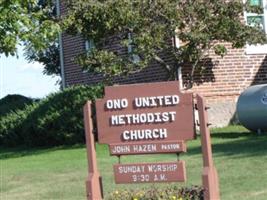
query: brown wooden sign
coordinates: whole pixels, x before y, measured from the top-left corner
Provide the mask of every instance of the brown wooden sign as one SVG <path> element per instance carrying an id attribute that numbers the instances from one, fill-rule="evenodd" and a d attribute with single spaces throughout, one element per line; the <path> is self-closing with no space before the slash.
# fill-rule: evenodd
<path id="1" fill-rule="evenodd" d="M 191 93 L 184 94 L 179 91 L 179 84 L 176 80 L 171 82 L 164 82 L 144 84 L 126 85 L 109 87 L 105 87 L 105 98 L 96 101 L 96 106 L 98 133 L 98 139 L 100 143 L 114 144 L 144 141 L 148 142 L 155 141 L 169 141 L 188 140 L 196 138 L 195 137 L 193 107 L 193 97 Z"/>
<path id="2" fill-rule="evenodd" d="M 220 200 L 219 185 L 217 172 L 213 163 L 211 147 L 210 134 L 208 126 L 207 109 L 204 99 L 199 95 L 195 95 L 196 106 L 193 102 L 193 95 L 190 93 L 181 93 L 179 89 L 179 83 L 175 81 L 171 82 L 164 82 L 144 84 L 128 85 L 109 87 L 105 87 L 105 98 L 96 101 L 96 107 L 98 134 L 99 143 L 109 144 L 110 154 L 118 156 L 123 155 L 146 154 L 187 152 L 185 142 L 195 138 L 194 109 L 198 110 L 200 129 L 203 160 L 203 167 L 202 178 L 205 200 Z M 185 161 L 174 161 L 176 162 L 146 163 L 118 164 L 113 166 L 116 183 L 148 183 L 171 182 L 183 182 L 186 180 L 185 165 Z M 89 101 L 84 107 L 84 116 L 88 161 L 88 177 L 86 181 L 87 197 L 88 200 L 102 200 L 103 196 L 102 179 L 98 171 L 94 141 L 91 107 L 91 103 Z"/>
<path id="3" fill-rule="evenodd" d="M 110 154 L 113 155 L 129 155 L 146 154 L 165 153 L 173 153 L 186 152 L 186 146 L 184 142 L 183 141 L 169 142 L 160 142 L 155 141 L 151 142 L 145 142 L 127 143 L 123 143 L 113 144 L 109 145 Z"/>
<path id="4" fill-rule="evenodd" d="M 155 163 L 150 163 L 128 164 L 117 164 L 113 166 L 114 170 L 115 177 L 115 181 L 117 184 L 134 183 L 145 183 L 168 182 L 183 182 L 186 180 L 185 167 L 185 162 L 183 161 L 177 161 L 177 162 Z"/>

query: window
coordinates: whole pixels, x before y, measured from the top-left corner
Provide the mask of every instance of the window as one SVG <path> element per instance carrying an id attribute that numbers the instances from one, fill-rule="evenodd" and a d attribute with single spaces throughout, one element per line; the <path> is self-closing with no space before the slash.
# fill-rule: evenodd
<path id="1" fill-rule="evenodd" d="M 86 53 L 89 53 L 95 46 L 93 40 L 89 39 L 90 40 L 86 40 L 85 43 L 85 49 Z M 87 70 L 83 69 L 82 71 L 83 73 L 87 73 Z"/>
<path id="2" fill-rule="evenodd" d="M 248 0 L 250 4 L 251 5 L 258 6 L 262 7 L 262 13 L 258 14 L 257 13 L 253 13 L 245 12 L 245 19 L 246 23 L 252 26 L 258 26 L 262 28 L 265 32 L 267 35 L 267 0 Z M 266 54 L 267 52 L 267 44 L 263 45 L 247 45 L 246 49 L 246 53 L 249 54 Z"/>
<path id="3" fill-rule="evenodd" d="M 89 39 L 91 40 L 86 40 L 85 43 L 85 50 L 88 52 L 90 52 L 91 49 L 95 47 L 94 44 L 93 40 Z"/>
<path id="4" fill-rule="evenodd" d="M 265 21 L 266 21 L 264 15 L 264 9 L 265 5 L 263 5 L 264 1 L 262 0 L 249 0 L 249 4 L 253 6 L 260 6 L 262 9 L 262 13 L 257 14 L 255 13 L 246 13 L 246 18 L 247 24 L 251 25 L 252 26 L 258 26 L 264 30 L 266 30 L 266 26 Z"/>
<path id="5" fill-rule="evenodd" d="M 140 61 L 140 57 L 136 54 L 133 54 L 133 48 L 134 48 L 132 44 L 132 34 L 130 33 L 128 33 L 128 39 L 129 43 L 128 48 L 128 54 L 132 54 L 132 57 L 131 58 L 134 63 L 138 63 Z"/>

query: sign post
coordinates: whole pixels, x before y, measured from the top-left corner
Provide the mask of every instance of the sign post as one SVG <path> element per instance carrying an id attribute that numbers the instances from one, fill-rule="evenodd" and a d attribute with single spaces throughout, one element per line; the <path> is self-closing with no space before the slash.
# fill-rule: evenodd
<path id="1" fill-rule="evenodd" d="M 102 144 L 108 144 L 111 156 L 146 154 L 177 153 L 186 152 L 186 146 L 185 142 L 196 138 L 194 118 L 194 101 L 192 93 L 181 93 L 178 81 L 164 82 L 143 84 L 123 85 L 111 87 L 105 87 L 105 98 L 96 100 L 96 112 L 98 132 L 98 142 Z M 186 170 L 184 161 L 175 161 L 173 162 L 150 163 L 116 164 L 113 167 L 116 184 L 141 183 L 186 182 Z M 196 98 L 200 122 L 201 138 L 204 168 L 202 178 L 205 191 L 205 200 L 219 200 L 219 193 L 217 173 L 212 160 L 211 148 L 209 131 L 207 127 L 207 116 L 203 99 L 198 94 Z M 84 108 L 87 150 L 88 156 L 89 175 L 86 183 L 87 187 L 87 200 L 101 199 L 103 195 L 101 183 L 101 178 L 97 169 L 94 139 L 92 131 L 91 106 L 89 101 Z"/>
<path id="2" fill-rule="evenodd" d="M 218 178 L 217 171 L 214 165 L 212 157 L 212 153 L 210 136 L 210 132 L 208 126 L 207 107 L 205 104 L 204 99 L 200 95 L 196 95 L 198 113 L 199 113 L 200 128 L 201 138 L 201 142 L 203 161 L 202 181 L 204 189 L 204 199 L 207 200 L 218 200 L 220 199 L 219 190 L 219 183 Z"/>
<path id="3" fill-rule="evenodd" d="M 86 181 L 86 189 L 87 199 L 90 200 L 100 200 L 103 198 L 102 185 L 101 178 L 99 172 L 98 172 L 96 155 L 95 146 L 95 142 L 93 132 L 92 114 L 91 109 L 91 103 L 89 100 L 85 105 L 83 111 L 84 109 L 84 120 L 85 128 L 86 144 L 87 150 L 88 170 L 88 177 Z"/>

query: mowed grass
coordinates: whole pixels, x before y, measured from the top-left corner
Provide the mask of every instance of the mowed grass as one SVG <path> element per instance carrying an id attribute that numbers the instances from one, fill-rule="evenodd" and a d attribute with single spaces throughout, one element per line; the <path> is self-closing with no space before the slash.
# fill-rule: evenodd
<path id="1" fill-rule="evenodd" d="M 62 147 L 45 149 L 0 149 L 0 174 L 1 178 L 0 185 L 0 200 L 25 200 L 52 199 L 80 200 L 85 199 L 85 181 L 87 174 L 87 162 L 85 146 Z M 212 136 L 213 155 L 216 167 L 219 174 L 220 183 L 221 199 L 226 200 L 246 199 L 253 200 L 267 200 L 267 135 L 258 135 L 250 132 L 240 126 L 231 126 L 220 129 L 214 129 Z M 187 183 L 172 183 L 180 186 L 201 185 L 202 160 L 200 138 L 198 139 L 187 143 L 188 152 L 180 156 L 180 159 L 186 161 L 187 174 Z M 105 145 L 97 145 L 98 167 L 103 178 L 104 190 L 106 196 L 112 191 L 129 187 L 138 188 L 148 187 L 151 185 L 115 185 L 113 175 L 113 164 L 118 162 L 117 157 L 110 157 L 107 146 Z M 177 160 L 177 156 L 172 154 L 166 155 L 127 156 L 121 157 L 121 163 L 167 161 L 173 161 Z M 169 184 L 155 184 L 160 187 Z"/>

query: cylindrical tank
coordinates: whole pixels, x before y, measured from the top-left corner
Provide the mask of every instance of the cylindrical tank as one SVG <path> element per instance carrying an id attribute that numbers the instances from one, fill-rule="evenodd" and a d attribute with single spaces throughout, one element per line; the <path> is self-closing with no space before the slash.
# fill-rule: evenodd
<path id="1" fill-rule="evenodd" d="M 246 89 L 240 96 L 237 103 L 237 113 L 240 123 L 248 129 L 250 130 L 259 132 L 267 130 L 267 84 L 262 84 L 264 85 L 258 85 L 252 86 Z"/>

